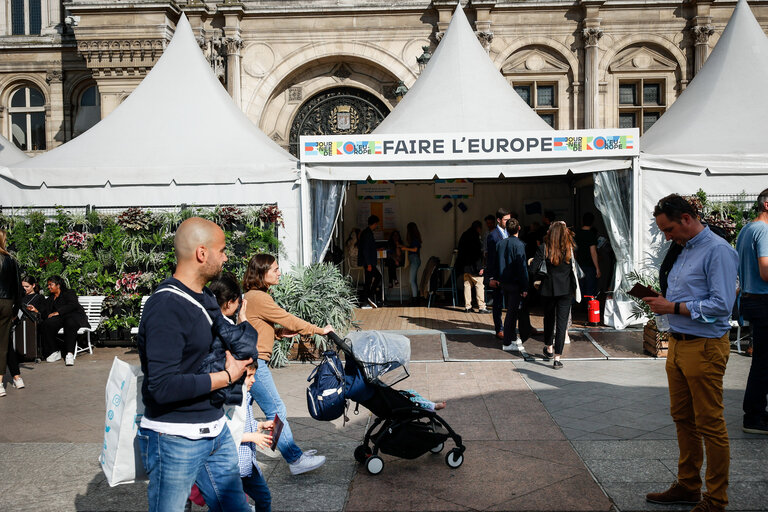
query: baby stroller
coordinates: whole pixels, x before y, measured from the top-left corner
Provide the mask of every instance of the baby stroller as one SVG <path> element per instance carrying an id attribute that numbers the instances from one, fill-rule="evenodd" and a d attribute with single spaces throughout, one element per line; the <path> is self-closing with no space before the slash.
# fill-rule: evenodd
<path id="1" fill-rule="evenodd" d="M 428 452 L 438 453 L 443 450 L 446 440 L 450 437 L 456 446 L 445 455 L 446 465 L 455 469 L 462 465 L 465 448 L 459 435 L 435 412 L 420 407 L 391 386 L 409 376 L 406 367 L 410 358 L 410 341 L 404 336 L 369 331 L 350 334 L 351 339 L 342 340 L 333 332 L 327 336 L 345 355 L 345 386 L 346 398 L 364 406 L 377 416 L 366 433 L 363 443 L 354 450 L 354 458 L 365 467 L 371 475 L 379 474 L 383 469 L 384 463 L 379 452 L 405 459 L 414 459 Z"/>

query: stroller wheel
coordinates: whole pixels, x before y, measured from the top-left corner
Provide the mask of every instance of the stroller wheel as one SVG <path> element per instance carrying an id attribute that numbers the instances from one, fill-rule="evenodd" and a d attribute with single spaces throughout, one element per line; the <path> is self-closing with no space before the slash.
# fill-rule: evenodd
<path id="1" fill-rule="evenodd" d="M 439 453 L 443 450 L 444 446 L 444 443 L 441 442 L 441 443 L 434 447 L 430 449 L 430 452 L 435 454 Z"/>
<path id="2" fill-rule="evenodd" d="M 383 469 L 384 464 L 383 460 L 379 457 L 374 455 L 368 458 L 366 462 L 366 468 L 368 472 L 372 475 L 376 475 L 380 473 Z"/>
<path id="3" fill-rule="evenodd" d="M 460 450 L 456 449 L 452 449 L 452 450 L 448 452 L 445 458 L 447 465 L 452 468 L 455 469 L 461 466 L 463 462 L 463 455 Z"/>
<path id="4" fill-rule="evenodd" d="M 369 446 L 365 445 L 359 445 L 354 451 L 354 457 L 357 462 L 364 464 L 366 460 L 372 453 L 372 451 Z"/>

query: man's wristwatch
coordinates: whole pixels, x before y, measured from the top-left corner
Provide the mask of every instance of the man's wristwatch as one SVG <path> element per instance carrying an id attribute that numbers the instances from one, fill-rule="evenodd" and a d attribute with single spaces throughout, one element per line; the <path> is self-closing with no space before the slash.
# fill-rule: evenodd
<path id="1" fill-rule="evenodd" d="M 680 304 L 679 302 L 675 302 L 674 305 L 674 314 L 679 315 L 680 313 Z"/>

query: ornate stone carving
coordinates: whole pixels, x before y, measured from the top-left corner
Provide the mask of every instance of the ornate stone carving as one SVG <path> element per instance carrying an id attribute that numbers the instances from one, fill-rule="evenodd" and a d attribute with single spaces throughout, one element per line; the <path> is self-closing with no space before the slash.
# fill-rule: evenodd
<path id="1" fill-rule="evenodd" d="M 486 51 L 487 52 L 489 51 L 491 43 L 493 39 L 494 34 L 490 31 L 477 31 L 476 34 L 478 40 Z"/>
<path id="2" fill-rule="evenodd" d="M 302 101 L 303 95 L 303 89 L 300 87 L 292 87 L 288 89 L 288 102 L 298 102 Z"/>
<path id="3" fill-rule="evenodd" d="M 699 25 L 689 28 L 693 36 L 696 45 L 703 44 L 708 44 L 708 40 L 710 36 L 714 33 L 714 27 L 711 25 Z"/>
<path id="4" fill-rule="evenodd" d="M 603 35 L 603 30 L 599 28 L 595 27 L 589 28 L 584 28 L 582 32 L 582 36 L 584 40 L 585 46 L 597 46 L 599 40 Z"/>
<path id="5" fill-rule="evenodd" d="M 95 76 L 129 76 L 133 75 L 142 76 L 153 66 L 162 54 L 167 44 L 166 39 L 145 39 L 143 40 L 81 40 L 78 44 L 78 51 L 85 59 L 88 66 L 93 72 Z"/>
<path id="6" fill-rule="evenodd" d="M 243 40 L 239 37 L 226 37 L 224 40 L 227 55 L 238 55 L 240 50 L 243 46 Z"/>
<path id="7" fill-rule="evenodd" d="M 63 72 L 60 70 L 52 70 L 47 72 L 45 80 L 49 84 L 55 83 L 59 83 L 63 82 Z"/>
<path id="8" fill-rule="evenodd" d="M 344 63 L 336 68 L 333 72 L 333 76 L 342 80 L 343 81 L 351 76 L 352 72 Z"/>
<path id="9" fill-rule="evenodd" d="M 439 44 L 445 34 L 445 32 L 443 31 L 438 31 L 434 33 L 435 42 Z"/>

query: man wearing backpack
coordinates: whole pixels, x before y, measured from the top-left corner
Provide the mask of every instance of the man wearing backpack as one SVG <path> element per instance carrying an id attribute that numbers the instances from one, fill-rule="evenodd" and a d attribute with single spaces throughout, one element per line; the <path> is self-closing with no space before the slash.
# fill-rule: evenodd
<path id="1" fill-rule="evenodd" d="M 193 484 L 200 478 L 210 478 L 212 485 L 197 486 L 213 493 L 203 497 L 211 510 L 250 511 L 240 479 L 237 453 L 222 407 L 211 404 L 211 392 L 226 387 L 241 377 L 252 359 L 237 361 L 227 351 L 224 371 L 196 374 L 202 361 L 209 352 L 214 336 L 210 317 L 206 311 L 219 310 L 215 297 L 205 286 L 221 269 L 226 259 L 224 233 L 215 223 L 195 217 L 184 221 L 177 230 L 174 241 L 177 265 L 174 275 L 163 282 L 147 302 L 139 325 L 138 346 L 143 374 L 142 394 L 145 410 L 137 437 L 145 457 L 145 468 L 149 478 L 148 495 L 149 510 L 153 512 L 182 511 Z"/>

